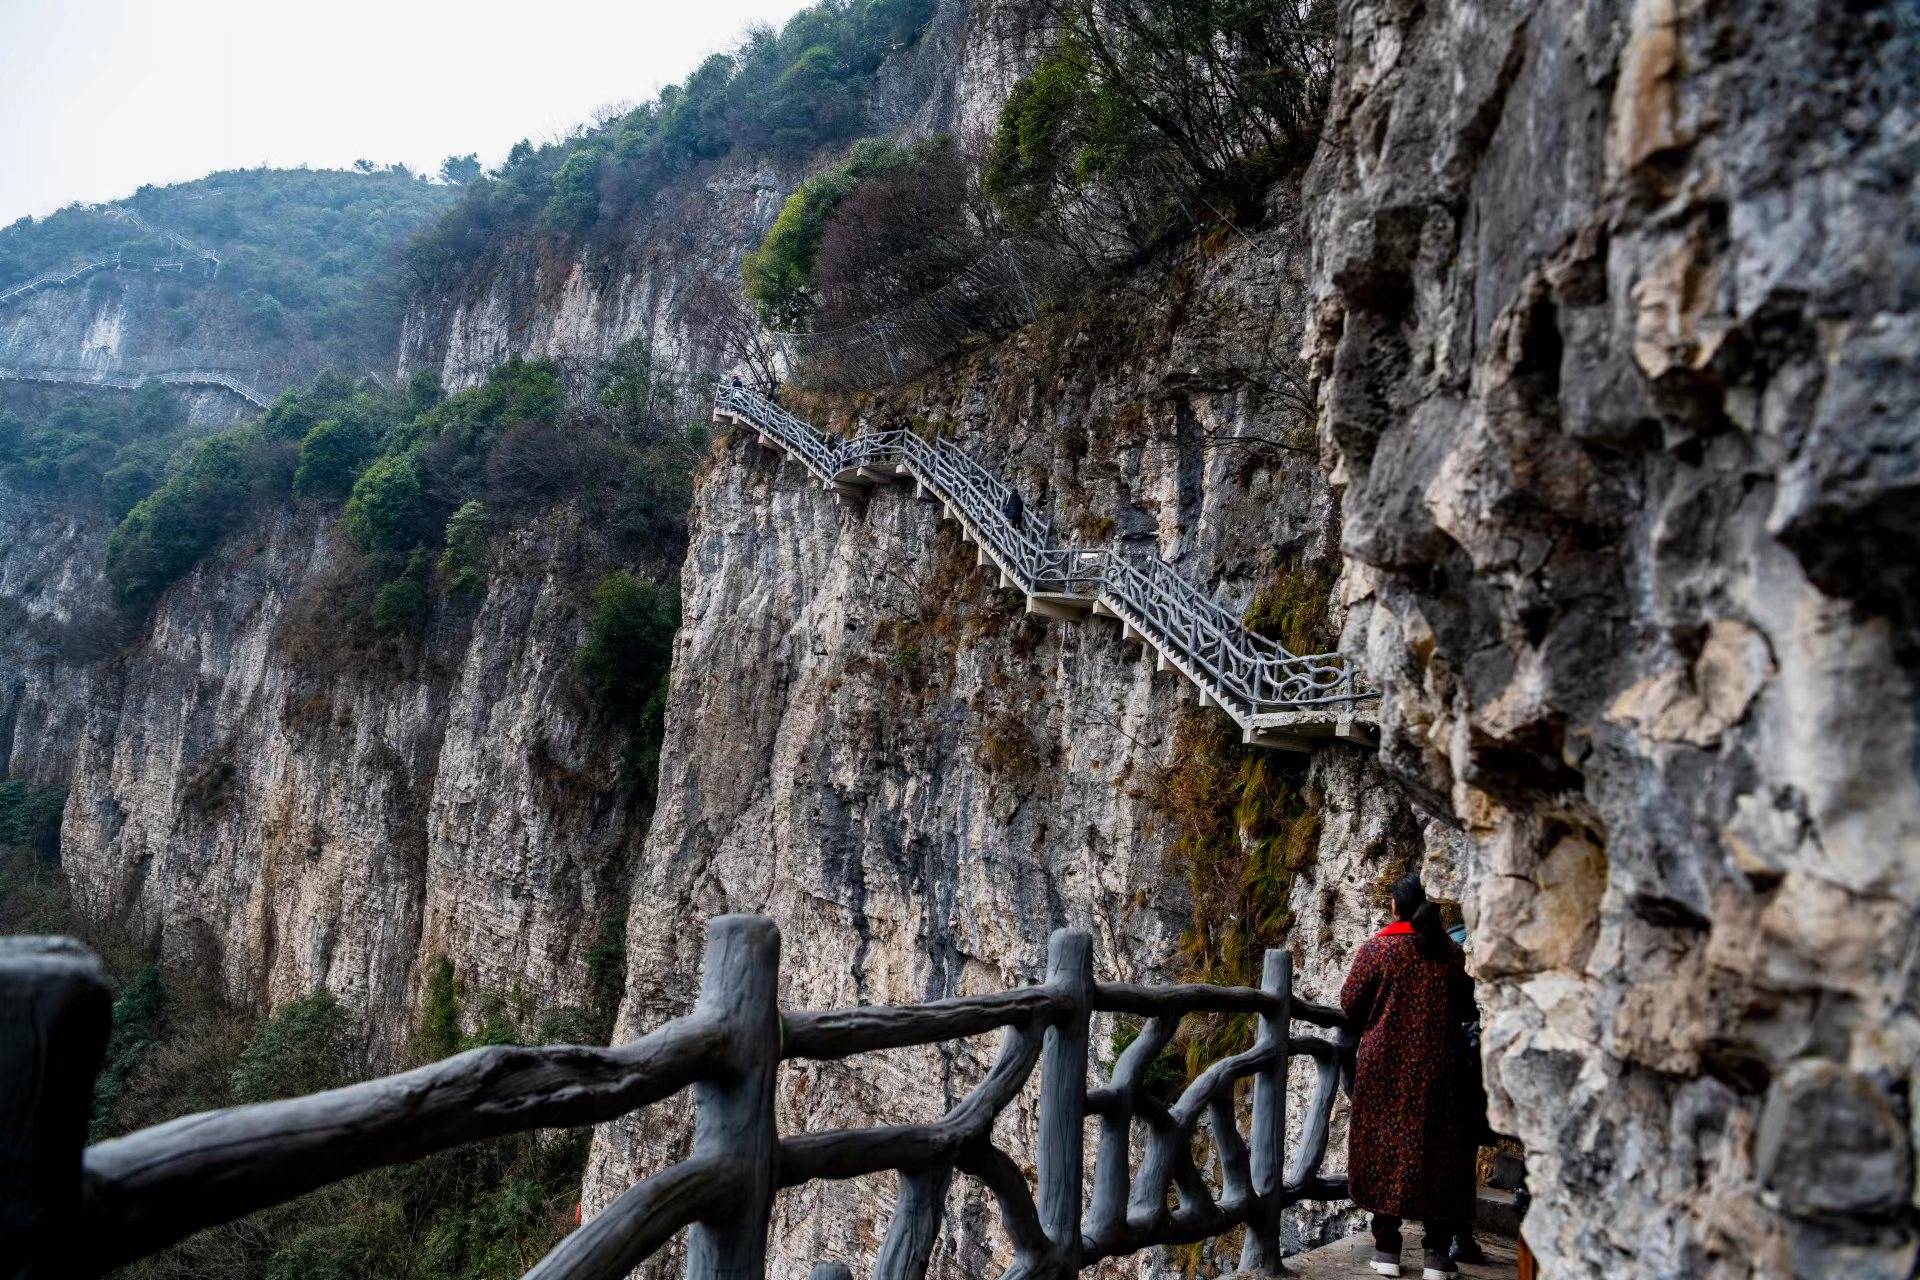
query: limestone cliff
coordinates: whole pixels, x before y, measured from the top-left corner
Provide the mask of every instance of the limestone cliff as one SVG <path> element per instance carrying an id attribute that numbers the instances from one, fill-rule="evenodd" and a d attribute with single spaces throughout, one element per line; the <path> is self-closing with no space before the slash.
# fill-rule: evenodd
<path id="1" fill-rule="evenodd" d="M 64 782 L 93 691 L 95 664 L 111 650 L 119 633 L 108 612 L 110 596 L 100 565 L 109 528 L 104 513 L 88 508 L 78 509 L 0 484 L 0 527 L 11 532 L 0 544 L 0 777 L 43 783 Z"/>
<path id="2" fill-rule="evenodd" d="M 1525 1140 L 1538 1199 L 1526 1227 L 1547 1275 L 1574 1276 L 1907 1276 L 1914 1264 L 1912 1116 L 1920 1041 L 1913 982 L 1920 857 L 1912 614 L 1920 380 L 1916 373 L 1915 30 L 1911 7 L 1757 9 L 1651 0 L 1609 5 L 1355 2 L 1343 6 L 1335 115 L 1310 181 L 1321 426 L 1343 486 L 1350 638 L 1387 692 L 1382 761 L 1470 833 L 1471 958 L 1491 1014 L 1486 1051 L 1497 1124 Z"/>
<path id="3" fill-rule="evenodd" d="M 511 355 L 554 360 L 569 368 L 585 368 L 637 334 L 648 338 L 658 359 L 689 374 L 722 368 L 732 361 L 715 307 L 737 299 L 741 259 L 757 245 L 787 196 L 810 172 L 840 157 L 832 153 L 783 163 L 745 154 L 717 161 L 660 191 L 618 242 L 591 252 L 545 235 L 504 238 L 456 280 L 413 298 L 401 338 L 400 371 L 435 370 L 450 389 L 475 384 L 495 364 Z M 910 139 L 946 133 L 970 138 L 992 128 L 1001 104 L 1028 57 L 1024 40 L 1011 34 L 996 5 L 940 0 L 924 33 L 881 65 L 867 110 L 873 132 Z"/>
<path id="4" fill-rule="evenodd" d="M 145 640 L 103 670 L 73 773 L 62 859 L 81 905 L 96 919 L 125 921 L 170 961 L 195 965 L 240 1003 L 266 1008 L 325 985 L 365 1019 L 377 1065 L 392 1065 L 409 1034 L 426 963 L 444 955 L 473 991 L 517 996 L 543 1010 L 588 1004 L 586 954 L 601 920 L 623 906 L 634 806 L 617 776 L 619 740 L 586 707 L 573 674 L 586 591 L 607 554 L 580 513 L 564 508 L 507 535 L 481 599 L 444 604 L 417 652 L 351 653 L 328 608 L 346 553 L 328 522 L 308 514 L 280 515 L 167 594 Z"/>
<path id="5" fill-rule="evenodd" d="M 1181 855 L 1184 753 L 1220 753 L 1227 768 L 1267 753 L 1223 747 L 1183 684 L 1105 621 L 1051 622 L 1028 616 L 939 513 L 903 486 L 842 507 L 779 454 L 735 438 L 715 458 L 698 489 L 657 814 L 636 877 L 629 935 L 629 989 L 618 1035 L 634 1035 L 685 1008 L 696 988 L 700 935 L 689 923 L 724 910 L 767 913 L 786 933 L 783 998 L 793 1008 L 910 1001 L 1020 986 L 1040 974 L 1048 931 L 1067 924 L 1093 929 L 1102 972 L 1159 981 L 1183 971 L 1182 942 L 1201 946 Z M 907 420 L 954 434 L 977 458 L 1015 480 L 1056 522 L 1155 548 L 1239 608 L 1283 565 L 1310 564 L 1337 539 L 1338 520 L 1287 382 L 1304 319 L 1302 226 L 1279 197 L 1274 225 L 1257 237 L 1229 237 L 1152 266 L 1080 315 L 1060 318 L 922 384 L 854 405 L 817 405 L 821 424 L 884 426 Z M 1330 999 L 1355 942 L 1380 921 L 1381 874 L 1423 861 L 1443 889 L 1454 865 L 1448 834 L 1423 824 L 1357 746 L 1262 761 L 1293 778 L 1312 809 L 1291 891 L 1291 945 L 1305 992 Z M 937 1116 L 976 1080 L 994 1046 L 975 1044 L 788 1072 L 780 1099 L 785 1132 Z M 780 1275 L 798 1275 L 822 1256 L 868 1264 L 888 1217 L 891 1186 L 818 1186 L 782 1200 L 774 1226 Z M 679 1117 L 650 1117 L 603 1134 L 589 1174 L 589 1204 L 597 1207 L 685 1138 Z M 978 1189 L 959 1189 L 939 1275 L 990 1274 L 992 1214 Z M 1008 1140 L 1018 1159 L 1026 1152 L 1025 1113 Z M 1100 1057 L 1111 1061 L 1110 1027 L 1099 1026 Z"/>

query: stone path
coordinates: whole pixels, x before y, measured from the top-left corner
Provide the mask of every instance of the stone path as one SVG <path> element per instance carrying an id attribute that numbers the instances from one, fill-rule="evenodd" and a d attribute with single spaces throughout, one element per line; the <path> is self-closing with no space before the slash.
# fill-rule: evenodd
<path id="1" fill-rule="evenodd" d="M 1289 1274 L 1309 1280 L 1373 1280 L 1375 1274 L 1367 1266 L 1372 1254 L 1371 1236 L 1364 1231 L 1319 1249 L 1287 1258 L 1284 1263 Z M 1458 1274 L 1461 1280 L 1512 1280 L 1518 1273 L 1516 1243 L 1513 1239 L 1482 1231 L 1475 1237 L 1490 1259 L 1486 1264 L 1461 1265 Z M 1422 1233 L 1419 1224 L 1409 1222 L 1403 1230 L 1402 1276 L 1417 1280 L 1421 1274 L 1420 1264 Z"/>

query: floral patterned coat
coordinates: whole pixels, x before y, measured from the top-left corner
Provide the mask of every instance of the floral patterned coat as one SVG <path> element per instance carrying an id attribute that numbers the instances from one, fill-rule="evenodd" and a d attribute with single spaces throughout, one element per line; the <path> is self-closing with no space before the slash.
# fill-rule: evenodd
<path id="1" fill-rule="evenodd" d="M 1470 1086 L 1465 1055 L 1471 1052 L 1459 1027 L 1473 1012 L 1472 986 L 1460 947 L 1451 943 L 1445 960 L 1432 960 L 1419 953 L 1410 926 L 1398 922 L 1361 945 L 1341 991 L 1341 1006 L 1359 1036 L 1349 1131 L 1348 1162 L 1351 1198 L 1358 1206 L 1378 1213 L 1430 1222 L 1463 1221 L 1472 1211 L 1474 1138 L 1465 1095 Z"/>

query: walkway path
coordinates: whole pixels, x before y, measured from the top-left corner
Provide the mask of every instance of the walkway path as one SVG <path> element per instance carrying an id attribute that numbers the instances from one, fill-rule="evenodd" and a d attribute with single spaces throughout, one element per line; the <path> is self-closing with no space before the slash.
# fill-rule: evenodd
<path id="1" fill-rule="evenodd" d="M 67 287 L 104 270 L 152 271 L 182 273 L 187 265 L 183 260 L 142 263 L 125 263 L 121 254 L 116 253 L 72 268 L 52 271 L 0 291 L 0 306 L 50 288 Z M 126 222 L 148 235 L 167 241 L 188 257 L 201 263 L 209 280 L 217 276 L 221 260 L 217 254 L 175 233 L 153 225 L 135 211 L 114 205 L 80 205 L 82 209 Z"/>
<path id="2" fill-rule="evenodd" d="M 863 433 L 847 441 L 829 437 L 743 386 L 722 385 L 715 396 L 714 421 L 747 427 L 798 460 L 830 491 L 849 496 L 904 477 L 915 482 L 917 496 L 941 501 L 978 548 L 978 563 L 998 567 L 1003 585 L 1023 591 L 1029 612 L 1055 618 L 1110 617 L 1119 621 L 1126 636 L 1153 651 L 1159 670 L 1175 670 L 1192 685 L 1200 702 L 1226 710 L 1251 744 L 1307 751 L 1315 738 L 1340 737 L 1370 741 L 1376 721 L 1371 702 L 1377 695 L 1363 687 L 1354 661 L 1339 653 L 1299 655 L 1247 629 L 1238 615 L 1195 587 L 1156 554 L 1127 547 L 1056 545 L 1046 520 L 1010 504 L 1011 488 L 951 442 L 927 439 L 908 429 Z"/>
<path id="3" fill-rule="evenodd" d="M 1373 1254 L 1371 1235 L 1363 1231 L 1321 1248 L 1285 1258 L 1286 1273 L 1298 1280 L 1375 1280 L 1368 1264 Z M 1459 1280 L 1514 1280 L 1518 1273 L 1517 1246 L 1515 1239 L 1481 1232 L 1475 1236 L 1489 1258 L 1485 1263 L 1460 1265 Z M 1402 1276 L 1419 1278 L 1423 1233 L 1418 1223 L 1408 1223 L 1403 1231 Z"/>
<path id="4" fill-rule="evenodd" d="M 0 381 L 17 381 L 56 385 L 95 387 L 131 390 L 150 380 L 172 385 L 213 387 L 228 391 L 258 408 L 265 409 L 271 404 L 271 397 L 225 370 L 188 367 L 162 368 L 139 373 L 111 372 L 52 367 L 18 367 L 0 366 Z"/>

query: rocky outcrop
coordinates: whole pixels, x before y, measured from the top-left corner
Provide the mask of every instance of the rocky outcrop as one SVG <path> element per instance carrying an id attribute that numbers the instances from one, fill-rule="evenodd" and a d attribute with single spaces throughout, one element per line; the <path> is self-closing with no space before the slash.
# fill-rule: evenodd
<path id="1" fill-rule="evenodd" d="M 282 514 L 188 578 L 163 599 L 146 640 L 104 670 L 74 772 L 63 835 L 63 862 L 78 901 L 93 919 L 124 922 L 170 962 L 197 966 L 237 1002 L 265 1008 L 326 985 L 365 1017 L 375 1065 L 393 1065 L 407 1041 L 427 962 L 445 956 L 472 996 L 513 997 L 531 1015 L 589 1003 L 586 956 L 600 921 L 624 905 L 635 808 L 617 773 L 620 741 L 583 701 L 573 672 L 593 566 L 608 559 L 581 513 L 564 508 L 504 536 L 482 598 L 441 604 L 421 645 L 363 645 L 342 629 L 330 600 L 354 570 L 337 534 L 318 513 Z"/>
<path id="2" fill-rule="evenodd" d="M 100 565 L 110 525 L 97 507 L 76 507 L 0 484 L 0 564 L 0 777 L 45 784 L 65 782 L 95 685 L 95 665 L 117 647 L 125 631 L 110 611 L 111 596 Z"/>
<path id="3" fill-rule="evenodd" d="M 1181 941 L 1200 946 L 1180 855 L 1182 751 L 1207 750 L 1229 775 L 1257 757 L 1310 796 L 1314 823 L 1290 892 L 1301 987 L 1331 997 L 1352 947 L 1379 919 L 1379 878 L 1434 851 L 1434 875 L 1446 877 L 1451 837 L 1422 823 L 1354 745 L 1291 758 L 1221 745 L 1224 714 L 1197 710 L 1183 685 L 1106 622 L 1059 623 L 1027 616 L 939 512 L 903 486 L 878 491 L 863 505 L 839 505 L 779 452 L 729 438 L 698 484 L 660 792 L 629 915 L 629 988 L 617 1036 L 631 1036 L 686 1008 L 697 986 L 700 934 L 689 923 L 726 910 L 770 914 L 786 933 L 782 999 L 793 1008 L 912 1001 L 1023 985 L 1040 974 L 1048 931 L 1069 923 L 1094 931 L 1098 969 L 1131 979 L 1162 979 L 1182 971 Z M 1300 226 L 1282 211 L 1271 231 L 1191 251 L 1081 315 L 1045 325 L 923 384 L 856 405 L 814 404 L 807 412 L 843 427 L 911 421 L 956 435 L 980 460 L 1010 476 L 1062 528 L 1096 528 L 1160 552 L 1243 607 L 1279 562 L 1309 562 L 1338 535 L 1329 495 L 1286 385 L 1304 314 Z M 783 1132 L 935 1117 L 977 1079 L 994 1046 L 973 1043 L 786 1072 L 779 1097 Z M 869 1264 L 891 1207 L 891 1184 L 815 1186 L 780 1202 L 774 1239 L 783 1275 L 828 1256 Z M 587 1192 L 593 1208 L 672 1155 L 686 1134 L 678 1114 L 614 1125 L 597 1142 Z M 990 1205 L 974 1188 L 958 1203 L 936 1267 L 945 1276 L 990 1275 L 995 1246 Z M 1023 1110 L 1008 1141 L 1023 1159 L 1032 1115 Z M 1111 1026 L 1097 1025 L 1098 1056 L 1111 1060 Z"/>
<path id="4" fill-rule="evenodd" d="M 589 249 L 540 234 L 499 245 L 457 281 L 414 298 L 403 325 L 399 376 L 423 369 L 435 371 L 450 390 L 477 384 L 495 364 L 511 356 L 554 360 L 570 372 L 583 373 L 632 337 L 645 336 L 663 367 L 703 373 L 735 364 L 738 333 L 753 326 L 738 301 L 741 261 L 759 243 L 789 194 L 810 172 L 843 158 L 836 150 L 804 160 L 778 163 L 747 153 L 717 161 L 660 191 L 613 244 Z M 911 139 L 947 134 L 970 139 L 993 127 L 1001 103 L 1030 57 L 1030 40 L 1011 18 L 1025 7 L 941 0 L 919 40 L 889 56 L 877 73 L 868 109 L 872 132 Z"/>
<path id="5" fill-rule="evenodd" d="M 1547 1275 L 1576 1276 L 1908 1276 L 1915 1262 L 1912 1124 L 1920 1047 L 1912 952 L 1920 885 L 1920 785 L 1916 785 L 1913 599 L 1920 376 L 1916 374 L 1915 27 L 1900 8 L 1757 10 L 1653 0 L 1617 5 L 1355 2 L 1343 6 L 1335 117 L 1312 174 L 1316 364 L 1324 435 L 1344 491 L 1348 634 L 1385 688 L 1383 764 L 1448 811 L 1473 843 L 1466 911 L 1489 1021 L 1485 1048 L 1496 1123 L 1526 1142 L 1537 1200 L 1526 1227 Z"/>

